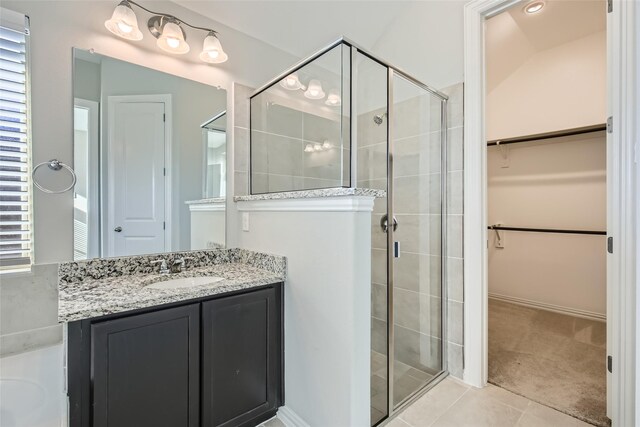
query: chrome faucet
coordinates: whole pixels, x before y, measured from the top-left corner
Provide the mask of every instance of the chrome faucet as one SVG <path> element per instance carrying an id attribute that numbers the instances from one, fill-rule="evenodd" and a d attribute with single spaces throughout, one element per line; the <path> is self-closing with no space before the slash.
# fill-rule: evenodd
<path id="1" fill-rule="evenodd" d="M 178 273 L 186 270 L 186 262 L 187 260 L 196 259 L 192 257 L 181 257 L 174 260 L 171 265 L 171 270 L 170 268 L 171 273 Z"/>
<path id="2" fill-rule="evenodd" d="M 152 261 L 151 260 L 151 264 L 160 264 L 159 274 L 163 275 L 167 275 L 171 272 L 167 265 L 167 263 L 165 259 L 160 259 Z"/>

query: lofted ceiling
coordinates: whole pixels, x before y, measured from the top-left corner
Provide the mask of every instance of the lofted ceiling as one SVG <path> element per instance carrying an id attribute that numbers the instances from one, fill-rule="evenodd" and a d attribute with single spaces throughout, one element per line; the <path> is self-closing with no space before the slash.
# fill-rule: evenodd
<path id="1" fill-rule="evenodd" d="M 487 73 L 487 90 L 490 91 L 521 66 L 535 54 L 587 36 L 606 30 L 606 0 L 547 0 L 545 6 L 539 13 L 527 14 L 523 11 L 523 5 L 517 5 L 487 20 L 486 35 Z"/>
<path id="2" fill-rule="evenodd" d="M 325 46 L 342 35 L 352 39 L 366 48 L 372 48 L 384 32 L 394 21 L 412 2 L 408 1 L 329 1 L 307 0 L 290 1 L 268 0 L 204 1 L 182 0 L 172 0 L 177 4 L 243 32 L 298 57 L 304 57 Z"/>

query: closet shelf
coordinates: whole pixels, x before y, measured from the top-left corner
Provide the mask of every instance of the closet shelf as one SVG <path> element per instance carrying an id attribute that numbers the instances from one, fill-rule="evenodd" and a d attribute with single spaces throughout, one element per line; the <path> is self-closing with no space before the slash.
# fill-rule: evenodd
<path id="1" fill-rule="evenodd" d="M 605 235 L 608 233 L 605 231 L 591 230 L 578 230 L 556 229 L 534 228 L 517 227 L 497 226 L 488 226 L 488 229 L 493 230 L 515 231 L 526 232 L 548 233 L 571 234 L 596 235 Z"/>
<path id="2" fill-rule="evenodd" d="M 606 130 L 606 123 L 594 125 L 544 133 L 530 135 L 496 140 L 488 141 L 487 146 L 505 145 L 510 144 L 556 138 L 602 131 Z"/>

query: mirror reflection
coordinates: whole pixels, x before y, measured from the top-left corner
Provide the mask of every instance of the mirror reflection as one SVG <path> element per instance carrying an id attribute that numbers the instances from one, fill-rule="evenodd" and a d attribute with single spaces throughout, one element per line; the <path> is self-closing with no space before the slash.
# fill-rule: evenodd
<path id="1" fill-rule="evenodd" d="M 224 111 L 226 107 L 226 91 L 204 84 L 79 49 L 74 49 L 74 168 L 79 178 L 74 193 L 74 259 L 136 255 L 184 250 L 224 247 L 225 242 L 226 130 Z"/>

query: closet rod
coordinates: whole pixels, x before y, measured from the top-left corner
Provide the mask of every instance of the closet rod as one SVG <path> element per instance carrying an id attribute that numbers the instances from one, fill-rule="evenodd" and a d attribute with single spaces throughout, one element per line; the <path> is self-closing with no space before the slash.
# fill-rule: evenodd
<path id="1" fill-rule="evenodd" d="M 571 234 L 596 235 L 607 235 L 606 231 L 577 230 L 555 229 L 533 228 L 516 227 L 498 226 L 488 226 L 488 229 L 493 230 L 515 231 L 530 232 L 548 233 Z"/>
<path id="2" fill-rule="evenodd" d="M 548 139 L 583 134 L 606 130 L 606 124 L 597 124 L 599 125 L 594 125 L 551 132 L 504 139 L 488 141 L 487 146 L 505 145 L 510 144 L 525 142 Z"/>

